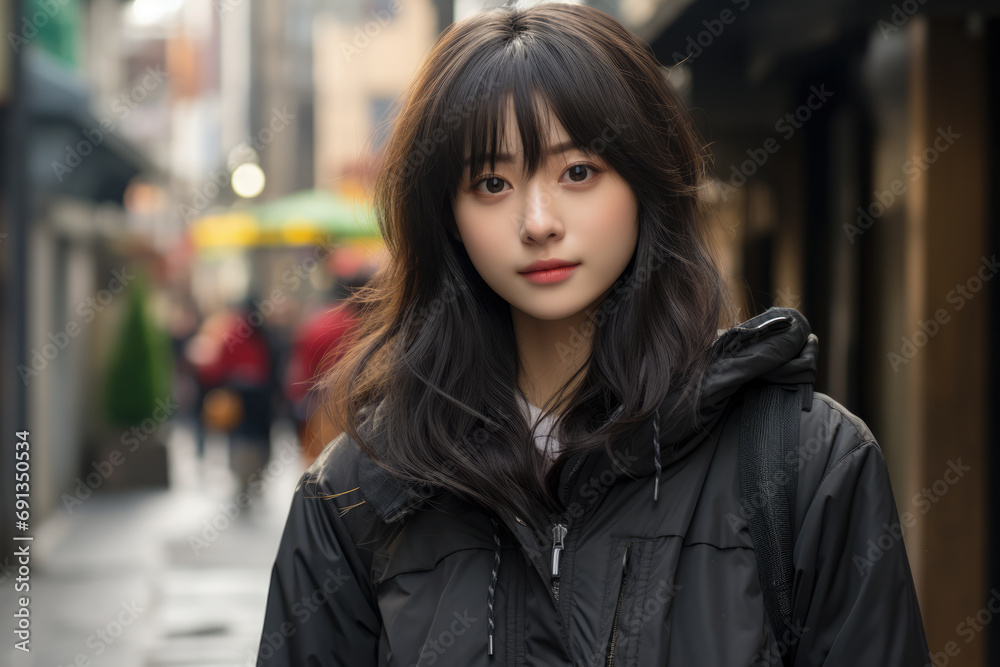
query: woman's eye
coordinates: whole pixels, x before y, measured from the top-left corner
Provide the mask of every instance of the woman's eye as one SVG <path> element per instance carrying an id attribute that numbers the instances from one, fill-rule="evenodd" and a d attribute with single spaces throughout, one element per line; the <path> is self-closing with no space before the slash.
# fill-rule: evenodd
<path id="1" fill-rule="evenodd" d="M 593 172 L 594 174 L 599 173 L 597 169 L 591 165 L 587 164 L 577 164 L 568 168 L 564 173 L 568 173 L 572 182 L 580 183 L 586 181 L 587 171 Z"/>
<path id="2" fill-rule="evenodd" d="M 479 187 L 484 184 L 486 185 L 486 193 L 491 194 L 497 194 L 503 191 L 503 185 L 507 182 L 500 178 L 495 176 L 489 176 L 478 181 L 473 189 L 482 192 Z"/>
<path id="3" fill-rule="evenodd" d="M 473 190 L 481 194 L 501 194 L 504 190 L 504 185 L 509 185 L 505 180 L 497 176 L 487 176 L 478 180 L 473 187 Z M 576 183 L 584 183 L 591 179 L 587 178 L 589 172 L 593 175 L 600 173 L 599 169 L 590 164 L 583 163 L 574 165 L 565 170 L 562 174 L 569 174 L 570 181 Z M 481 186 L 485 186 L 485 191 Z"/>

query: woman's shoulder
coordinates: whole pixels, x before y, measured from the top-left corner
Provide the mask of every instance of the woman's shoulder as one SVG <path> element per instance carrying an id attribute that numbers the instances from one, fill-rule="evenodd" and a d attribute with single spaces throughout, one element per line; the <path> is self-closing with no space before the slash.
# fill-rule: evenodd
<path id="1" fill-rule="evenodd" d="M 888 486 L 888 474 L 882 450 L 875 436 L 864 420 L 827 394 L 814 390 L 810 409 L 801 413 L 800 428 L 797 502 L 807 506 L 828 487 L 836 483 L 840 489 L 849 489 L 853 486 L 847 478 L 857 478 L 864 467 L 873 465 L 881 469 L 879 478 Z M 801 520 L 802 513 L 796 513 Z"/>
<path id="2" fill-rule="evenodd" d="M 813 467 L 817 468 L 826 473 L 859 447 L 866 446 L 879 447 L 874 434 L 863 420 L 840 403 L 825 393 L 814 391 L 810 410 L 803 411 L 800 426 L 800 455 L 808 461 L 815 459 Z"/>
<path id="3" fill-rule="evenodd" d="M 368 455 L 345 430 L 332 440 L 301 476 L 296 491 L 306 499 L 327 504 L 331 512 L 335 511 L 344 521 L 350 527 L 361 519 L 371 521 L 375 515 L 366 505 L 365 499 L 361 492 L 360 475 L 360 460 Z"/>
<path id="4" fill-rule="evenodd" d="M 325 494 L 337 494 L 359 486 L 361 475 L 361 464 L 363 459 L 369 459 L 368 454 L 350 434 L 347 430 L 343 430 L 329 442 L 303 474 L 301 482 L 313 485 L 324 490 Z M 358 416 L 360 434 L 365 437 L 370 434 L 372 411 L 377 410 L 374 416 L 378 416 L 377 406 L 368 405 L 362 408 Z"/>
<path id="5" fill-rule="evenodd" d="M 303 482 L 313 485 L 329 494 L 337 494 L 359 486 L 361 462 L 363 458 L 368 458 L 367 454 L 347 431 L 343 431 L 324 447 L 322 451 L 308 468 L 303 473 Z"/>
<path id="6" fill-rule="evenodd" d="M 342 432 L 330 441 L 303 474 L 303 478 L 317 484 L 330 485 L 338 485 L 342 482 L 347 482 L 356 477 L 359 457 L 364 455 L 363 451 L 358 444 L 346 431 Z"/>

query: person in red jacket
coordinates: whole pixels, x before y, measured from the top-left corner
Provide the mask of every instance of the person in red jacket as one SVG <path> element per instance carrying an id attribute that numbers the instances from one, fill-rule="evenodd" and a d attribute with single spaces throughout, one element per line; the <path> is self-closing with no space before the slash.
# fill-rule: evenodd
<path id="1" fill-rule="evenodd" d="M 248 491 L 252 475 L 267 463 L 270 453 L 272 354 L 265 334 L 259 326 L 254 326 L 247 303 L 212 314 L 204 321 L 198 332 L 189 342 L 186 350 L 188 358 L 196 370 L 198 380 L 204 394 L 201 416 L 204 428 L 229 433 L 230 464 L 237 478 L 238 492 Z"/>
<path id="2" fill-rule="evenodd" d="M 285 392 L 292 406 L 305 465 L 311 464 L 324 446 L 341 431 L 334 431 L 325 410 L 319 409 L 311 391 L 317 378 L 332 367 L 344 354 L 349 337 L 356 324 L 356 314 L 354 306 L 345 299 L 355 287 L 363 285 L 368 280 L 366 276 L 337 283 L 334 290 L 334 300 L 326 303 L 307 316 L 296 334 L 288 364 L 285 381 Z"/>

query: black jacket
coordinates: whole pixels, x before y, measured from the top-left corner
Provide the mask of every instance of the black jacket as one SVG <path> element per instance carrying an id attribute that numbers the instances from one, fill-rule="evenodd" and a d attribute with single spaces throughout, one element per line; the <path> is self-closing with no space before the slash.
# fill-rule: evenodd
<path id="1" fill-rule="evenodd" d="M 371 461 L 345 433 L 333 441 L 299 481 L 274 565 L 257 666 L 369 666 L 605 665 L 734 666 L 777 664 L 788 651 L 796 666 L 907 667 L 929 664 L 928 649 L 886 465 L 880 448 L 866 424 L 828 396 L 814 391 L 800 421 L 800 461 L 794 524 L 793 633 L 775 639 L 767 622 L 753 548 L 739 500 L 738 446 L 741 386 L 755 377 L 794 385 L 815 380 L 817 341 L 804 317 L 792 309 L 773 309 L 721 334 L 714 344 L 725 350 L 708 374 L 696 424 L 660 424 L 655 416 L 630 436 L 614 443 L 615 462 L 602 451 L 575 455 L 561 467 L 559 491 L 568 513 L 550 518 L 551 531 L 539 534 L 517 521 L 507 523 L 455 497 L 401 485 Z"/>

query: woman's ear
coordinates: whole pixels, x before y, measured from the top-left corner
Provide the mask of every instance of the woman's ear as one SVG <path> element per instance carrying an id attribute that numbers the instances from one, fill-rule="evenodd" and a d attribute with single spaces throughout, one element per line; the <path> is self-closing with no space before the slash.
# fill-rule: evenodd
<path id="1" fill-rule="evenodd" d="M 457 229 L 452 229 L 451 233 L 457 242 L 462 243 L 462 239 Z"/>

